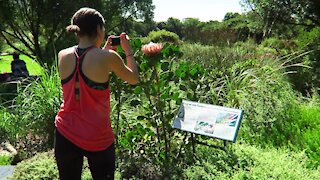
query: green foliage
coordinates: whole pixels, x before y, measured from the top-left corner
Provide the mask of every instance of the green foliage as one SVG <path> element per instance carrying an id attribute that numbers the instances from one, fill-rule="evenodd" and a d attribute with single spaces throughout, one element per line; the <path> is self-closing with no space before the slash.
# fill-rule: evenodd
<path id="1" fill-rule="evenodd" d="M 134 94 L 130 96 L 120 97 L 116 96 L 118 103 L 118 116 L 125 121 L 129 119 L 122 117 L 120 108 L 130 108 L 124 107 L 120 103 L 129 100 L 129 105 L 138 109 L 133 116 L 133 119 L 137 119 L 139 123 L 136 122 L 125 124 L 130 131 L 124 129 L 120 132 L 119 143 L 121 156 L 127 157 L 130 153 L 133 159 L 139 159 L 147 164 L 155 164 L 155 166 L 148 169 L 145 173 L 137 173 L 142 177 L 151 173 L 147 171 L 158 172 L 157 168 L 161 165 L 161 170 L 159 173 L 165 176 L 168 170 L 165 166 L 164 161 L 173 161 L 170 157 L 171 149 L 171 144 L 170 140 L 171 132 L 171 127 L 170 122 L 174 115 L 173 102 L 180 103 L 179 94 L 171 86 L 167 86 L 167 84 L 174 84 L 173 80 L 171 76 L 174 75 L 173 71 L 175 60 L 181 55 L 178 46 L 166 44 L 160 53 L 156 55 L 140 55 L 136 52 L 136 59 L 140 65 L 141 76 L 139 85 L 133 89 L 125 87 L 121 82 L 115 81 L 114 88 L 115 94 L 121 94 L 121 91 L 125 91 L 122 94 Z M 124 158 L 124 172 L 131 174 L 134 172 L 144 172 L 144 170 L 139 167 L 133 166 L 125 166 L 134 160 L 130 158 Z M 131 42 L 135 49 L 141 49 L 141 42 Z"/>
<path id="2" fill-rule="evenodd" d="M 303 138 L 304 139 L 306 146 L 306 152 L 311 161 L 310 163 L 312 167 L 319 167 L 320 165 L 320 144 L 318 141 L 319 137 L 320 139 L 319 127 L 315 128 L 307 129 L 305 133 L 304 131 Z M 319 116 L 319 111 L 318 114 Z M 316 120 L 318 120 L 317 118 Z"/>
<path id="3" fill-rule="evenodd" d="M 2 111 L 0 125 L 7 133 L 5 138 L 10 140 L 14 145 L 23 144 L 27 147 L 21 147 L 27 154 L 29 156 L 37 152 L 53 146 L 54 130 L 54 118 L 59 108 L 62 101 L 61 96 L 60 81 L 60 80 L 54 67 L 50 72 L 46 72 L 37 80 L 30 83 L 26 83 L 18 84 L 18 96 L 12 101 L 12 105 L 7 108 L 2 106 Z M 20 144 L 19 141 L 25 142 Z"/>
<path id="4" fill-rule="evenodd" d="M 292 88 L 287 78 L 287 67 L 293 65 L 290 58 L 280 58 L 268 48 L 258 46 L 252 41 L 238 43 L 229 47 L 206 46 L 198 44 L 185 44 L 180 47 L 172 44 L 166 44 L 160 53 L 155 55 L 143 55 L 140 51 L 142 44 L 140 40 L 133 40 L 134 56 L 139 65 L 140 75 L 140 85 L 131 86 L 112 76 L 111 83 L 113 96 L 111 101 L 113 125 L 117 137 L 116 144 L 116 151 L 119 158 L 117 162 L 123 178 L 144 178 L 161 179 L 167 177 L 180 177 L 184 174 L 186 179 L 211 179 L 216 176 L 225 179 L 264 178 L 268 177 L 284 179 L 277 168 L 270 172 L 266 172 L 265 168 L 278 167 L 284 167 L 284 174 L 292 173 L 290 168 L 300 168 L 298 172 L 294 172 L 287 177 L 294 179 L 303 176 L 313 178 L 311 171 L 305 168 L 307 159 L 299 153 L 270 149 L 270 144 L 279 148 L 288 147 L 298 152 L 306 148 L 306 154 L 311 160 L 308 165 L 317 166 L 316 162 L 319 158 L 318 152 L 319 144 L 313 140 L 318 137 L 316 133 L 319 128 L 316 124 L 319 114 L 315 104 L 308 106 L 302 102 Z M 269 148 L 264 149 L 236 145 L 230 153 L 223 153 L 202 149 L 195 155 L 207 160 L 193 163 L 192 143 L 179 132 L 172 129 L 171 124 L 178 107 L 183 99 L 241 109 L 245 112 L 237 140 Z M 20 127 L 28 127 L 28 131 L 43 137 L 48 134 L 40 130 L 50 127 L 61 100 L 59 79 L 55 71 L 44 78 L 45 82 L 40 81 L 27 87 L 17 98 L 14 105 L 9 110 L 1 109 L 4 119 L 2 127 L 8 136 L 21 136 L 26 133 Z M 272 154 L 277 154 L 275 162 L 269 160 Z M 304 162 L 299 166 L 293 166 L 298 160 Z M 124 57 L 123 51 L 119 48 L 119 54 Z M 46 99 L 45 103 L 39 99 Z M 29 122 L 38 122 L 36 125 Z M 280 166 L 274 164 L 279 162 Z M 31 121 L 31 111 L 33 114 Z"/>
<path id="5" fill-rule="evenodd" d="M 158 31 L 152 31 L 149 33 L 147 38 L 144 43 L 152 42 L 157 43 L 164 43 L 168 42 L 170 43 L 179 44 L 179 36 L 176 34 L 175 33 L 164 30 L 160 30 Z"/>
<path id="6" fill-rule="evenodd" d="M 288 142 L 297 143 L 297 147 L 301 146 L 300 134 L 299 131 L 307 128 L 301 125 L 301 129 L 296 129 L 298 125 L 295 123 L 300 122 L 299 116 L 293 112 L 299 112 L 299 104 L 298 99 L 287 80 L 286 73 L 287 67 L 293 65 L 291 59 L 279 58 L 271 52 L 256 46 L 249 42 L 237 44 L 231 48 L 225 48 L 197 45 L 199 44 L 192 45 L 184 44 L 181 48 L 184 53 L 182 60 L 189 62 L 194 62 L 200 65 L 205 66 L 208 73 L 200 80 L 195 79 L 196 88 L 189 84 L 186 87 L 192 91 L 196 89 L 197 94 L 195 100 L 197 101 L 238 108 L 243 109 L 245 113 L 240 131 L 239 137 L 243 138 L 248 142 L 263 144 L 272 144 L 278 146 L 286 146 Z M 192 82 L 193 78 L 186 78 Z M 189 63 L 188 67 L 195 66 Z M 202 84 L 207 84 L 207 86 L 202 86 Z M 186 97 L 190 99 L 191 95 Z M 185 96 L 180 97 L 186 98 Z"/>
<path id="7" fill-rule="evenodd" d="M 315 102 L 314 100 L 317 100 L 318 96 L 317 98 L 309 102 L 305 102 L 300 105 L 298 109 L 294 112 L 289 113 L 291 114 L 294 113 L 294 116 L 290 116 L 295 120 L 293 120 L 295 128 L 295 132 L 291 132 L 297 134 L 297 139 L 299 138 L 301 142 L 298 143 L 300 144 L 295 143 L 294 147 L 301 149 L 305 149 L 308 156 L 310 160 L 310 165 L 313 167 L 319 167 L 320 158 L 319 149 L 320 145 L 318 141 L 317 140 L 320 136 L 319 131 L 320 127 L 319 125 L 320 113 L 319 102 Z"/>
<path id="8" fill-rule="evenodd" d="M 0 33 L 8 45 L 13 48 L 30 57 L 35 56 L 42 66 L 46 64 L 50 65 L 54 64 L 52 54 L 55 53 L 56 49 L 61 49 L 67 46 L 73 45 L 75 38 L 72 36 L 66 36 L 65 28 L 69 23 L 72 16 L 80 7 L 91 7 L 96 9 L 101 12 L 107 22 L 105 27 L 108 33 L 112 31 L 122 32 L 124 30 L 120 29 L 116 30 L 115 28 L 123 19 L 125 14 L 132 14 L 132 18 L 136 18 L 150 20 L 153 15 L 152 11 L 154 7 L 151 0 L 133 0 L 121 1 L 113 0 L 106 2 L 101 0 L 97 1 L 91 1 L 87 0 L 83 1 L 77 0 L 72 2 L 68 1 L 63 1 L 57 2 L 52 0 L 44 1 L 25 0 L 23 1 L 16 1 L 0 2 L 0 18 L 3 20 L 0 26 Z"/>
<path id="9" fill-rule="evenodd" d="M 274 31 L 279 35 L 290 34 L 295 25 L 303 25 L 308 28 L 319 24 L 320 20 L 320 14 L 318 10 L 319 8 L 319 4 L 317 0 L 303 1 L 305 0 L 242 0 L 243 5 L 249 9 L 253 15 L 258 18 L 254 21 L 258 26 L 263 31 L 264 37 L 268 37 Z"/>
<path id="10" fill-rule="evenodd" d="M 286 55 L 295 52 L 297 50 L 297 46 L 296 42 L 292 41 L 293 40 L 288 40 L 280 39 L 275 37 L 271 37 L 271 38 L 264 39 L 261 44 L 262 46 L 271 48 L 277 50 L 275 51 L 281 55 Z"/>
<path id="11" fill-rule="evenodd" d="M 290 79 L 296 89 L 305 95 L 311 94 L 313 88 L 318 88 L 319 86 L 318 80 L 320 76 L 320 51 L 319 47 L 320 43 L 320 27 L 316 27 L 310 31 L 302 30 L 297 38 L 297 43 L 299 46 L 301 52 L 299 56 L 294 60 L 300 62 L 304 65 L 310 68 L 301 68 L 293 67 L 289 70 L 296 71 L 296 73 L 290 75 Z"/>
<path id="12" fill-rule="evenodd" d="M 58 179 L 58 172 L 53 152 L 48 152 L 46 153 L 41 153 L 27 160 L 18 163 L 15 169 L 12 179 L 26 180 L 33 179 Z"/>
<path id="13" fill-rule="evenodd" d="M 302 30 L 297 38 L 298 44 L 301 48 L 305 47 L 310 48 L 310 47 L 315 48 L 317 48 L 317 45 L 319 45 L 320 35 L 320 27 L 316 27 L 309 31 L 307 30 Z"/>
<path id="14" fill-rule="evenodd" d="M 183 99 L 243 109 L 245 113 L 238 138 L 247 142 L 264 146 L 273 145 L 279 147 L 291 147 L 300 151 L 304 143 L 299 132 L 308 129 L 308 117 L 301 118 L 298 98 L 287 80 L 286 73 L 286 68 L 291 65 L 290 59 L 280 58 L 270 52 L 266 55 L 265 50 L 246 41 L 245 47 L 238 46 L 221 48 L 196 44 L 192 45 L 186 44 L 181 47 L 183 54 L 179 59 L 181 53 L 174 53 L 170 56 L 165 54 L 179 49 L 173 46 L 166 46 L 160 55 L 152 56 L 140 56 L 136 52 L 136 58 L 140 65 L 141 78 L 139 86 L 131 90 L 120 84 L 118 89 L 124 89 L 125 94 L 134 94 L 121 99 L 121 103 L 128 101 L 128 105 L 122 103 L 120 113 L 120 126 L 127 128 L 120 133 L 119 142 L 122 157 L 133 157 L 131 158 L 122 158 L 121 164 L 124 169 L 125 177 L 133 176 L 139 178 L 160 167 L 161 172 L 159 176 L 165 177 L 169 174 L 180 174 L 180 171 L 169 171 L 163 167 L 163 162 L 166 162 L 166 167 L 171 166 L 177 170 L 190 161 L 191 143 L 183 144 L 182 135 L 172 130 L 170 126 L 175 112 Z M 139 167 L 138 158 L 145 164 L 154 164 L 148 169 Z M 179 152 L 179 146 L 184 147 L 183 153 Z M 171 158 L 181 156 L 172 163 Z M 121 110 L 127 113 L 122 115 Z M 129 167 L 125 164 L 134 164 Z"/>
<path id="15" fill-rule="evenodd" d="M 245 144 L 235 144 L 232 149 L 226 152 L 219 151 L 205 147 L 201 147 L 197 148 L 197 155 L 199 160 L 195 165 L 187 167 L 184 171 L 184 179 L 318 179 L 319 175 L 320 175 L 318 170 L 307 169 L 308 159 L 303 152 L 301 153 L 293 153 L 285 149 L 265 148 L 265 149 Z"/>
<path id="16" fill-rule="evenodd" d="M 16 167 L 13 175 L 12 180 L 26 180 L 47 179 L 59 179 L 58 170 L 55 159 L 53 151 L 48 151 L 50 152 L 40 153 L 31 158 L 18 163 Z M 82 173 L 82 180 L 88 180 L 92 179 L 91 173 L 90 173 L 87 159 L 85 157 Z M 120 179 L 118 174 L 116 174 L 116 179 Z"/>
<path id="17" fill-rule="evenodd" d="M 0 155 L 0 166 L 11 165 L 12 160 L 13 160 L 12 156 L 8 155 Z"/>
<path id="18" fill-rule="evenodd" d="M 280 125 L 291 119 L 285 119 L 286 111 L 296 104 L 295 95 L 290 86 L 285 80 L 281 72 L 283 68 L 273 64 L 268 64 L 271 60 L 264 59 L 265 62 L 259 65 L 255 64 L 256 67 L 247 70 L 243 72 L 244 78 L 249 78 L 247 82 L 249 82 L 236 97 L 238 99 L 240 106 L 246 113 L 243 123 L 244 125 L 244 129 L 242 129 L 245 134 L 249 135 L 245 140 L 252 141 L 256 141 L 253 139 L 258 139 L 262 142 L 266 141 L 270 141 L 274 143 L 285 143 L 285 140 L 278 139 L 281 135 L 271 132 L 274 130 L 274 126 Z M 280 72 L 276 73 L 274 71 L 278 69 Z"/>
<path id="19" fill-rule="evenodd" d="M 236 48 L 224 47 L 212 46 L 197 44 L 186 44 L 188 43 L 181 45 L 181 51 L 183 52 L 183 56 L 182 59 L 187 62 L 193 63 L 194 64 L 198 64 L 210 70 L 220 69 L 224 69 L 229 67 L 237 61 L 241 61 L 244 60 L 245 56 L 246 55 L 250 53 L 251 52 L 244 51 L 245 48 Z"/>

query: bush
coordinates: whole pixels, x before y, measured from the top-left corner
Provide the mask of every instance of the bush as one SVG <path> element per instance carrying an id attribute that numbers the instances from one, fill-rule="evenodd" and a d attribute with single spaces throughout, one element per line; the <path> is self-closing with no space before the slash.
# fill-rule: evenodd
<path id="1" fill-rule="evenodd" d="M 204 66 L 208 72 L 197 83 L 197 93 L 202 90 L 201 84 L 207 84 L 210 88 L 205 92 L 199 94 L 196 99 L 199 101 L 219 105 L 238 108 L 244 110 L 244 116 L 239 136 L 253 143 L 261 143 L 266 144 L 271 143 L 278 146 L 287 144 L 294 136 L 297 141 L 296 135 L 292 135 L 291 131 L 295 126 L 291 125 L 295 121 L 287 115 L 288 111 L 298 106 L 297 95 L 293 90 L 286 76 L 286 68 L 290 62 L 283 63 L 284 59 L 273 55 L 267 56 L 261 56 L 262 52 L 257 52 L 257 47 L 250 49 L 248 52 L 237 45 L 234 47 L 225 47 L 223 48 L 211 46 L 205 46 L 197 44 L 186 44 L 181 47 L 183 54 L 182 60 Z M 191 69 L 195 65 L 188 65 Z M 248 41 L 246 45 L 252 45 Z"/>
<path id="2" fill-rule="evenodd" d="M 239 103 L 239 108 L 244 110 L 245 114 L 243 119 L 240 136 L 244 138 L 249 142 L 257 144 L 261 143 L 266 144 L 271 143 L 277 146 L 286 145 L 288 141 L 290 141 L 292 137 L 290 135 L 291 124 L 294 123 L 293 119 L 288 118 L 286 112 L 297 105 L 297 98 L 290 85 L 281 72 L 275 72 L 278 67 L 268 63 L 265 58 L 265 65 L 260 64 L 255 64 L 255 67 L 247 70 L 243 72 L 242 79 L 247 79 L 248 84 L 244 84 L 243 88 L 237 91 L 232 99 Z"/>
<path id="3" fill-rule="evenodd" d="M 181 45 L 181 50 L 183 53 L 181 60 L 197 64 L 209 69 L 210 71 L 213 68 L 218 70 L 218 69 L 222 71 L 232 66 L 235 62 L 244 61 L 248 52 L 240 48 L 234 47 L 236 48 L 223 47 L 223 48 L 216 46 L 212 46 L 197 44 L 193 44 L 183 43 L 185 44 Z"/>
<path id="4" fill-rule="evenodd" d="M 304 153 L 305 152 L 293 153 L 285 149 L 268 148 L 264 149 L 246 144 L 235 144 L 233 148 L 226 152 L 218 151 L 207 147 L 199 147 L 197 151 L 198 158 L 200 159 L 194 166 L 190 166 L 184 170 L 185 179 L 281 179 L 285 180 L 290 179 L 317 179 L 320 175 L 320 171 L 307 168 L 308 163 L 308 159 Z"/>
<path id="5" fill-rule="evenodd" d="M 319 102 L 314 102 L 320 99 L 318 98 L 320 97 L 316 97 L 310 102 L 306 102 L 301 105 L 298 112 L 299 116 L 294 117 L 296 122 L 295 125 L 297 128 L 298 133 L 297 133 L 302 142 L 300 144 L 300 149 L 306 149 L 306 153 L 311 161 L 310 165 L 314 167 L 318 167 L 320 164 L 320 144 L 318 140 L 320 137 L 320 124 L 319 126 L 320 113 Z"/>
<path id="6" fill-rule="evenodd" d="M 261 46 L 266 47 L 272 48 L 276 50 L 276 52 L 282 55 L 286 55 L 286 54 L 294 52 L 296 49 L 297 51 L 297 45 L 295 41 L 291 40 L 280 39 L 276 37 L 272 37 L 270 38 L 264 39 L 261 44 Z"/>
<path id="7" fill-rule="evenodd" d="M 319 130 L 320 132 L 320 128 L 316 128 L 318 129 L 312 129 L 308 130 L 303 134 L 303 138 L 305 142 L 306 148 L 306 152 L 311 162 L 310 161 L 310 166 L 315 167 L 319 167 L 320 165 L 320 145 L 319 141 L 320 135 Z"/>
<path id="8" fill-rule="evenodd" d="M 57 168 L 55 159 L 53 151 L 49 151 L 51 152 L 40 153 L 35 156 L 31 158 L 18 163 L 15 169 L 12 179 L 15 180 L 20 180 L 51 179 L 58 179 L 59 175 L 58 174 L 58 168 Z M 85 159 L 83 168 L 82 179 L 84 180 L 88 180 L 92 179 L 91 174 L 88 168 L 88 163 L 86 157 Z"/>
<path id="9" fill-rule="evenodd" d="M 144 41 L 148 41 L 146 42 L 142 42 L 145 43 L 151 42 L 158 43 L 163 43 L 167 42 L 177 44 L 179 44 L 179 36 L 176 34 L 172 32 L 164 30 L 160 30 L 158 31 L 151 31 L 148 35 L 147 39 Z"/>
<path id="10" fill-rule="evenodd" d="M 297 73 L 290 76 L 292 81 L 295 86 L 295 88 L 301 92 L 305 95 L 308 95 L 312 93 L 312 89 L 315 88 L 320 88 L 319 83 L 318 81 L 320 77 L 320 51 L 319 47 L 320 43 L 320 27 L 316 27 L 310 31 L 303 30 L 299 35 L 297 38 L 297 42 L 301 51 L 305 54 L 296 60 L 301 62 L 305 65 L 310 67 L 312 68 L 306 68 L 302 69 L 292 68 L 292 70 L 297 71 Z"/>
<path id="11" fill-rule="evenodd" d="M 17 164 L 16 169 L 15 167 L 14 173 L 12 178 L 13 180 L 17 179 L 21 180 L 42 179 L 58 179 L 58 172 L 54 157 L 54 154 L 52 150 L 51 152 L 41 153 L 31 158 L 21 162 Z"/>
<path id="12" fill-rule="evenodd" d="M 11 165 L 11 163 L 13 159 L 13 157 L 9 155 L 0 155 L 0 166 L 9 165 Z"/>

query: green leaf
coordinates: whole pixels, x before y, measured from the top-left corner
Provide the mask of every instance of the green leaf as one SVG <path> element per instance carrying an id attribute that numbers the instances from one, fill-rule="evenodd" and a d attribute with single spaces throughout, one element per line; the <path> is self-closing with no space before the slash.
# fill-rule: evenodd
<path id="1" fill-rule="evenodd" d="M 183 71 L 180 75 L 181 79 L 182 78 L 186 77 L 186 73 L 184 72 Z"/>
<path id="2" fill-rule="evenodd" d="M 180 93 L 177 92 L 175 93 L 171 96 L 171 99 L 177 101 L 179 99 Z"/>
<path id="3" fill-rule="evenodd" d="M 190 72 L 191 75 L 193 76 L 198 73 L 197 67 L 193 67 L 191 71 Z"/>
<path id="4" fill-rule="evenodd" d="M 169 98 L 169 94 L 166 90 L 166 92 L 162 93 L 160 97 L 161 99 L 165 99 Z"/>
<path id="5" fill-rule="evenodd" d="M 142 87 L 141 86 L 137 86 L 134 90 L 134 93 L 137 94 L 141 94 L 142 92 Z"/>
<path id="6" fill-rule="evenodd" d="M 176 76 L 180 77 L 180 75 L 182 72 L 180 69 L 178 70 L 176 70 L 175 73 Z"/>
<path id="7" fill-rule="evenodd" d="M 142 45 L 142 43 L 140 39 L 134 39 L 130 41 L 132 47 L 134 48 L 141 49 Z"/>
<path id="8" fill-rule="evenodd" d="M 145 62 L 144 62 L 140 64 L 140 69 L 144 72 L 146 72 L 149 68 L 148 64 Z"/>

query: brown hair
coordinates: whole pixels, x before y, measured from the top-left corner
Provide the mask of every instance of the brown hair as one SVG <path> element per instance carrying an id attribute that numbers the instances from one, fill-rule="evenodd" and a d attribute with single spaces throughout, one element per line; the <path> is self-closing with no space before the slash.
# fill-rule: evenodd
<path id="1" fill-rule="evenodd" d="M 102 29 L 103 25 L 104 27 L 105 21 L 103 17 L 97 10 L 90 8 L 81 8 L 74 14 L 71 20 L 71 25 L 65 28 L 67 32 L 71 32 L 75 33 L 79 36 L 83 36 L 96 37 L 97 35 L 97 27 L 99 24 Z"/>

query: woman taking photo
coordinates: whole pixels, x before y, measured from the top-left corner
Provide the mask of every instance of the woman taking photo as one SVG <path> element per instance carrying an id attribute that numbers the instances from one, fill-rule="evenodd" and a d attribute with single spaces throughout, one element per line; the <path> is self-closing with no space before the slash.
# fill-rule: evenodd
<path id="1" fill-rule="evenodd" d="M 66 28 L 67 32 L 75 33 L 78 39 L 78 45 L 60 51 L 58 55 L 58 62 L 59 74 L 61 79 L 63 95 L 63 102 L 55 120 L 56 129 L 55 154 L 60 179 L 65 179 L 70 180 L 81 179 L 83 160 L 83 156 L 87 157 L 90 169 L 93 179 L 114 179 L 115 166 L 114 135 L 110 121 L 110 95 L 109 78 L 111 72 L 130 84 L 134 84 L 138 83 L 138 69 L 133 57 L 133 52 L 128 37 L 124 32 L 120 36 L 120 44 L 126 55 L 127 65 L 125 65 L 121 57 L 113 50 L 115 47 L 111 46 L 111 37 L 108 38 L 104 48 L 100 48 L 105 38 L 105 20 L 99 12 L 90 8 L 82 8 L 73 15 L 71 20 L 71 24 Z"/>

